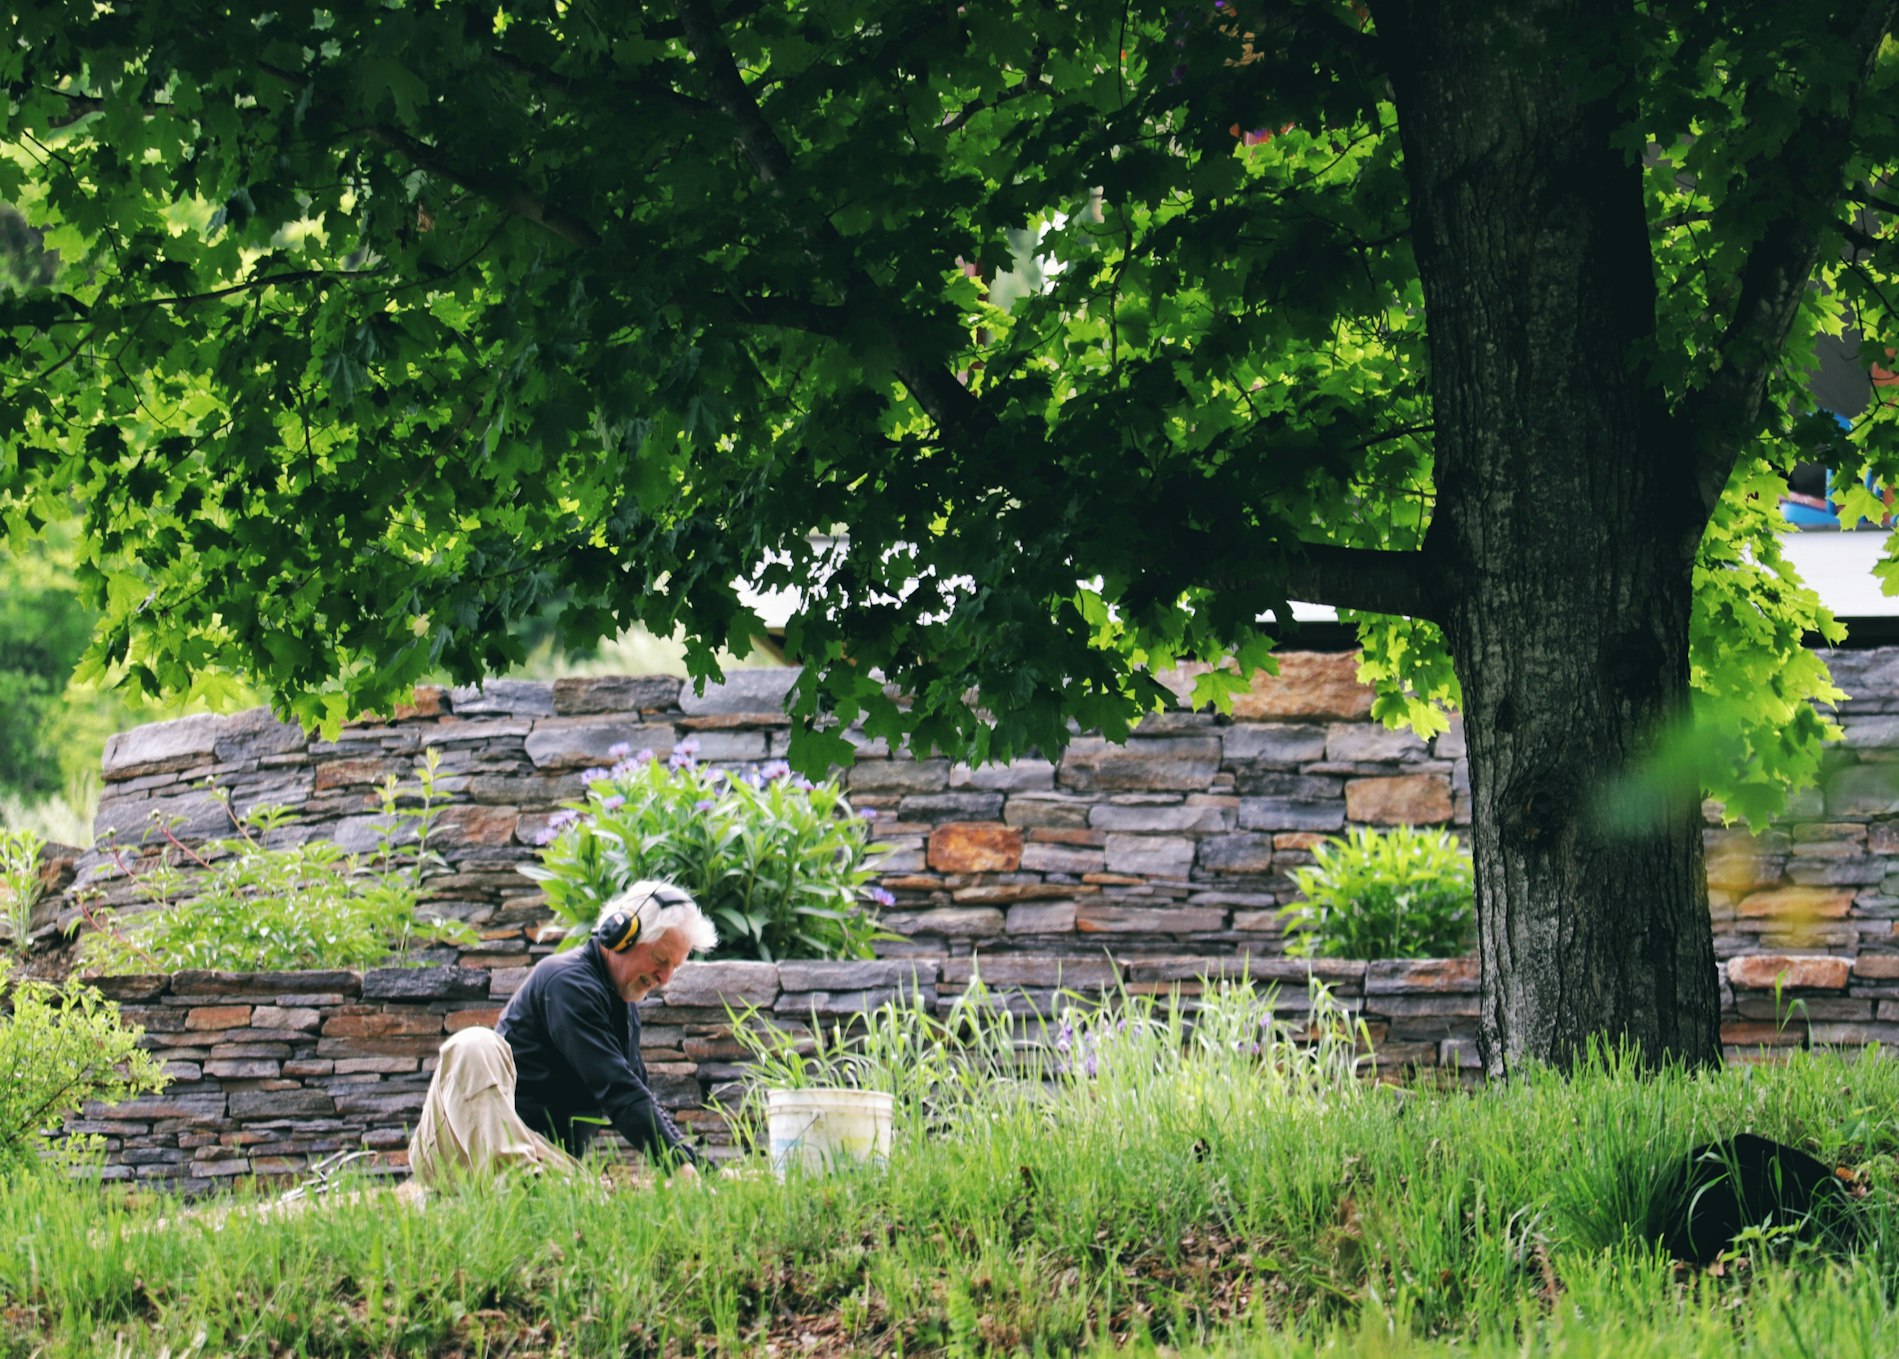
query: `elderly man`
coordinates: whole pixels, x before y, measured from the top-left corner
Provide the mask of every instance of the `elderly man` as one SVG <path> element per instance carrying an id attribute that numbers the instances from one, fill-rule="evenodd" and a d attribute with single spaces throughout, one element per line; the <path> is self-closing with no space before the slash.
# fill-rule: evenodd
<path id="1" fill-rule="evenodd" d="M 470 1027 L 446 1041 L 409 1149 L 413 1175 L 426 1186 L 456 1173 L 511 1165 L 571 1172 L 601 1118 L 653 1161 L 691 1176 L 701 1160 L 651 1093 L 640 1051 L 640 1022 L 634 1004 L 667 981 L 690 953 L 716 947 L 717 932 L 689 895 L 670 884 L 642 880 L 607 902 L 584 946 L 543 959 L 508 1003 L 495 1030 Z"/>

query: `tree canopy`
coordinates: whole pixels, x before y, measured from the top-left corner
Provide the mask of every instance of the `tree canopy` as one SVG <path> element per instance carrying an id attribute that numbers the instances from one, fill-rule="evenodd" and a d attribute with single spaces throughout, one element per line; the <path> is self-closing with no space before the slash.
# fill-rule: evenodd
<path id="1" fill-rule="evenodd" d="M 1679 619 L 1622 588 L 1696 550 L 1691 679 L 1727 732 L 1711 782 L 1740 813 L 1759 814 L 1815 759 L 1828 680 L 1800 640 L 1837 630 L 1776 549 L 1774 499 L 1792 459 L 1825 448 L 1849 516 L 1884 513 L 1860 478 L 1899 473 L 1882 402 L 1844 438 L 1806 394 L 1815 336 L 1849 336 L 1875 359 L 1893 342 L 1891 4 L 1098 3 L 1094 0 L 685 0 L 665 8 L 575 0 L 490 7 L 351 0 L 257 8 L 108 0 L 15 6 L 0 59 L 8 94 L 0 192 L 45 231 L 58 281 L 12 298 L 0 320 L 0 506 L 17 543 L 75 499 L 85 514 L 84 579 L 106 616 L 88 664 L 160 693 L 220 668 L 259 674 L 287 710 L 316 721 L 388 705 L 431 668 L 468 680 L 518 657 L 517 624 L 558 599 L 564 636 L 579 645 L 632 622 L 692 637 L 697 667 L 756 630 L 736 583 L 801 590 L 791 627 L 806 766 L 844 754 L 828 717 L 983 759 L 1062 747 L 1074 722 L 1116 734 L 1170 696 L 1156 676 L 1181 658 L 1210 660 L 1192 698 L 1216 700 L 1268 657 L 1292 598 L 1336 605 L 1360 624 L 1382 714 L 1425 725 L 1487 664 L 1460 596 L 1531 611 L 1552 577 L 1522 568 L 1537 543 L 1654 522 L 1655 558 L 1605 540 L 1561 598 L 1622 630 L 1583 643 L 1597 672 L 1674 674 Z M 1674 701 L 1661 691 L 1581 720 L 1625 727 L 1601 769 L 1647 750 Z M 1574 821 L 1582 773 L 1521 803 Z M 1488 732 L 1547 700 L 1528 687 L 1482 718 Z"/>
<path id="2" fill-rule="evenodd" d="M 1407 582 L 1333 548 L 1417 548 L 1433 507 L 1428 355 L 1394 110 L 1376 27 L 1351 5 L 767 5 L 426 7 L 370 3 L 209 12 L 192 5 L 23 6 L 12 15 L 4 194 L 44 226 L 62 272 L 7 308 L 6 522 L 22 535 L 76 494 L 94 547 L 86 577 L 109 616 L 93 658 L 157 693 L 215 667 L 259 673 L 307 720 L 387 704 L 430 667 L 467 679 L 516 659 L 518 622 L 557 594 L 577 644 L 634 620 L 716 645 L 754 630 L 733 584 L 799 585 L 811 603 L 791 626 L 812 700 L 993 756 L 1063 744 L 1067 717 L 1114 730 L 1164 698 L 1150 674 L 1179 655 L 1262 657 L 1261 618 L 1294 597 L 1402 614 Z M 1752 184 L 1825 85 L 1822 15 L 1763 8 L 1629 17 L 1590 40 L 1631 101 L 1625 154 L 1651 146 L 1652 237 L 1665 282 L 1658 378 L 1685 391 L 1703 377 L 1765 196 Z M 1705 684 L 1774 699 L 1771 724 L 1795 720 L 1820 676 L 1794 662 L 1799 633 L 1825 623 L 1773 552 L 1765 506 L 1791 444 L 1763 443 L 1748 457 L 1705 556 Z M 1389 712 L 1455 692 L 1441 643 L 1384 622 L 1366 630 Z M 1806 332 L 1884 304 L 1851 277 L 1805 302 Z M 1782 366 L 1768 421 L 1781 434 L 1803 406 L 1798 353 Z M 1033 257 L 1045 263 L 1004 312 L 988 287 Z M 916 696 L 906 713 L 886 700 L 878 673 Z M 1815 90 L 1773 88 L 1797 62 Z M 849 546 L 812 545 L 841 524 Z"/>

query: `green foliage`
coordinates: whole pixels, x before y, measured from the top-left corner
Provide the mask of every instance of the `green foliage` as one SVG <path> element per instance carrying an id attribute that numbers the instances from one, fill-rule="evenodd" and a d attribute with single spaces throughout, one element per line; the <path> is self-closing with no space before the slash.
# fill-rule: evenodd
<path id="1" fill-rule="evenodd" d="M 1442 829 L 1400 826 L 1385 830 L 1354 828 L 1345 837 L 1331 837 L 1313 849 L 1314 865 L 1295 869 L 1291 875 L 1303 899 L 1284 908 L 1290 952 L 1298 955 L 1364 959 L 1460 956 L 1471 948 L 1474 913 L 1474 873 L 1470 857 L 1461 850 L 1457 837 Z"/>
<path id="2" fill-rule="evenodd" d="M 1130 1060 L 1026 1098 L 1022 1085 L 994 1083 L 967 1116 L 933 1128 L 905 1126 L 885 1172 L 785 1183 L 737 1175 L 650 1192 L 603 1194 L 596 1181 L 519 1177 L 408 1208 L 381 1189 L 323 1197 L 288 1215 L 245 1199 L 200 1215 L 171 1200 L 45 1176 L 0 1185 L 0 1284 L 8 1347 L 53 1359 L 195 1347 L 219 1355 L 624 1352 L 788 1353 L 808 1334 L 843 1353 L 1251 1356 L 1704 1359 L 1889 1355 L 1899 1334 L 1890 1263 L 1899 1232 L 1899 1064 L 1820 1053 L 1693 1077 L 1597 1055 L 1568 1079 L 1544 1073 L 1474 1092 L 1343 1082 L 1290 1046 L 1266 1060 L 1230 1046 L 1250 1016 L 1212 991 L 1234 1014 L 1187 1043 L 1164 1001 L 1124 1049 Z M 1649 1199 L 1614 1187 L 1742 1126 L 1859 1171 L 1868 1239 L 1856 1254 L 1834 1256 L 1788 1241 L 1745 1240 L 1717 1272 L 1680 1274 L 1638 1231 Z"/>
<path id="3" fill-rule="evenodd" d="M 1376 21 L 1325 3 L 1296 5 L 1283 25 L 1186 22 L 1173 4 L 991 5 L 980 14 L 909 1 L 875 10 L 803 2 L 688 37 L 678 21 L 624 6 L 575 26 L 553 8 L 472 24 L 455 8 L 201 13 L 162 3 L 82 12 L 32 5 L 9 18 L 1 189 L 45 240 L 22 241 L 0 360 L 12 383 L 0 508 L 15 543 L 83 504 L 83 602 L 102 617 L 83 673 L 173 695 L 225 672 L 263 675 L 281 706 L 312 723 L 389 705 L 426 671 L 468 680 L 518 662 L 545 618 L 576 648 L 637 622 L 663 637 L 683 629 L 695 674 L 759 630 L 734 582 L 806 591 L 789 640 L 803 662 L 795 756 L 807 771 L 843 754 L 825 713 L 986 759 L 1063 747 L 1070 719 L 1117 734 L 1166 697 L 1155 675 L 1185 657 L 1263 665 L 1295 584 L 1327 595 L 1305 568 L 1307 546 L 1417 550 L 1436 513 L 1434 414 L 1413 197 Z M 1788 188 L 1786 146 L 1860 79 L 1825 14 L 1751 9 L 1626 16 L 1587 34 L 1632 148 L 1656 144 L 1640 181 L 1653 257 L 1602 289 L 1660 287 L 1655 329 L 1630 349 L 1669 402 L 1708 382 L 1752 247 L 1783 214 L 1850 222 L 1857 206 Z M 1822 726 L 1798 716 L 1830 690 L 1816 664 L 1783 664 L 1815 608 L 1768 559 L 1768 513 L 1732 520 L 1755 487 L 1739 476 L 1700 576 L 1696 681 L 1744 731 L 1709 774 L 1714 791 L 1747 817 L 1809 771 Z M 1783 466 L 1817 440 L 1801 386 L 1814 337 L 1856 325 L 1872 344 L 1888 324 L 1885 253 L 1860 240 L 1849 263 L 1825 251 L 1740 462 Z M 1359 616 L 1381 716 L 1432 729 L 1457 690 L 1436 627 Z M 1844 480 L 1899 471 L 1893 423 L 1876 411 L 1835 460 Z M 1860 179 L 1899 152 L 1884 100 L 1867 96 L 1846 143 Z M 1219 702 L 1237 679 L 1214 670 L 1196 697 Z M 1832 54 L 1790 83 L 1787 53 Z"/>
<path id="4" fill-rule="evenodd" d="M 763 959 L 869 957 L 879 933 L 871 903 L 888 904 L 888 894 L 871 886 L 867 820 L 853 812 L 835 780 L 812 784 L 779 761 L 740 777 L 697 766 L 696 743 L 686 740 L 666 763 L 619 746 L 613 769 L 588 771 L 586 799 L 557 814 L 548 827 L 541 865 L 521 870 L 543 885 L 550 908 L 571 926 L 570 940 L 585 938 L 605 901 L 636 881 L 653 878 L 675 883 L 691 894 L 720 930 L 718 957 Z"/>
<path id="5" fill-rule="evenodd" d="M 14 952 L 23 954 L 29 945 L 32 913 L 43 892 L 39 860 L 45 841 L 37 832 L 29 829 L 0 829 L 0 916 L 7 928 L 7 944 Z"/>
<path id="6" fill-rule="evenodd" d="M 61 984 L 19 980 L 8 985 L 7 966 L 0 963 L 0 986 L 5 988 L 6 1013 L 0 1016 L 0 1178 L 39 1165 L 48 1132 L 57 1132 L 62 1119 L 79 1113 L 88 1101 L 110 1104 L 163 1088 L 167 1081 L 159 1061 L 138 1045 L 143 1028 L 122 1023 L 118 1006 L 76 978 Z M 67 1158 L 86 1151 L 98 1138 L 67 1138 L 59 1149 Z"/>
<path id="7" fill-rule="evenodd" d="M 90 928 L 80 941 L 80 966 L 107 975 L 169 972 L 187 968 L 253 971 L 368 967 L 390 959 L 406 963 L 411 948 L 424 943 L 473 944 L 476 936 L 466 923 L 419 915 L 419 902 L 427 873 L 443 862 L 427 843 L 446 794 L 440 787 L 439 755 L 431 748 L 411 796 L 391 774 L 379 790 L 383 823 L 378 851 L 366 861 L 327 841 L 313 839 L 280 846 L 266 845 L 264 839 L 293 825 L 296 818 L 279 806 L 261 806 L 232 819 L 237 834 L 196 847 L 185 846 L 163 824 L 154 828 L 171 849 L 140 869 L 124 853 L 114 853 L 117 866 L 146 900 L 146 908 L 130 917 L 82 905 Z M 228 793 L 214 791 L 230 812 Z"/>

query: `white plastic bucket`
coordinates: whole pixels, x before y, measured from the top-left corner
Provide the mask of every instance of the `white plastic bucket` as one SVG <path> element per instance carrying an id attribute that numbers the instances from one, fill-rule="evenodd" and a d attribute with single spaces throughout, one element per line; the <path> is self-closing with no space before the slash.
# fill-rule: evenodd
<path id="1" fill-rule="evenodd" d="M 889 1093 L 848 1089 L 772 1089 L 767 1091 L 767 1120 L 772 1170 L 782 1178 L 793 1165 L 809 1173 L 820 1173 L 839 1165 L 888 1160 L 892 1143 L 894 1098 Z"/>

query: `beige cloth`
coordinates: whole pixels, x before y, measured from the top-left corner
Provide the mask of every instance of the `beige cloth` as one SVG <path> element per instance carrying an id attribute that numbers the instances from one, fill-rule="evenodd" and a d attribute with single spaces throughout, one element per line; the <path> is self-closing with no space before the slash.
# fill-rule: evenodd
<path id="1" fill-rule="evenodd" d="M 419 1121 L 409 1143 L 410 1172 L 419 1183 L 432 1188 L 469 1173 L 489 1173 L 498 1168 L 524 1168 L 568 1174 L 582 1168 L 574 1158 L 527 1126 L 515 1111 L 516 1067 L 508 1043 L 492 1029 L 472 1027 L 453 1034 L 443 1045 Z"/>

